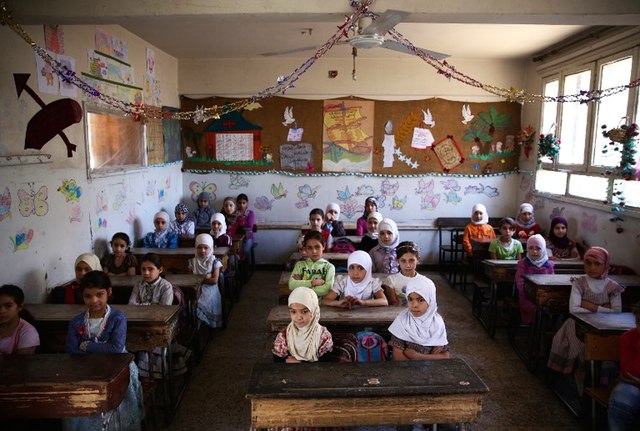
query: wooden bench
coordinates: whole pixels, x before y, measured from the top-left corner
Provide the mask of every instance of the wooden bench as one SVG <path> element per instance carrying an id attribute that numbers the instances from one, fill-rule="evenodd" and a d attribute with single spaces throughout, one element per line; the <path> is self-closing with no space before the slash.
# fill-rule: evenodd
<path id="1" fill-rule="evenodd" d="M 466 423 L 478 421 L 482 410 L 482 396 L 490 390 L 462 358 L 425 361 L 395 361 L 371 363 L 333 363 L 329 362 L 305 363 L 292 365 L 276 363 L 254 365 L 246 397 L 251 401 L 252 428 L 287 427 L 319 427 L 373 425 L 397 425 L 427 423 Z"/>
<path id="2" fill-rule="evenodd" d="M 146 253 L 155 253 L 160 257 L 165 274 L 173 273 L 176 274 L 187 274 L 191 273 L 188 264 L 189 259 L 193 258 L 195 254 L 194 249 L 184 248 L 169 249 L 167 248 L 147 248 L 138 247 L 131 248 L 131 252 L 137 259 L 139 264 Z M 216 256 L 222 261 L 222 271 L 226 270 L 228 262 L 229 247 L 216 247 L 214 251 Z"/>

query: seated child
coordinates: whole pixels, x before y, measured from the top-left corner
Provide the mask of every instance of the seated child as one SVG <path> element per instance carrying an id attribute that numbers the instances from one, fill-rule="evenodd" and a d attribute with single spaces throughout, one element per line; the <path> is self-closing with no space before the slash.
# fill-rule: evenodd
<path id="1" fill-rule="evenodd" d="M 201 192 L 198 197 L 198 202 L 197 200 L 198 207 L 192 215 L 192 219 L 194 222 L 196 228 L 208 228 L 210 225 L 211 216 L 213 215 L 214 211 L 209 207 L 209 203 L 211 198 L 208 192 Z"/>
<path id="2" fill-rule="evenodd" d="M 469 258 L 473 255 L 473 248 L 472 239 L 495 239 L 495 232 L 492 226 L 488 224 L 489 217 L 486 208 L 483 204 L 475 204 L 472 211 L 471 223 L 466 225 L 463 236 L 463 246 Z"/>
<path id="3" fill-rule="evenodd" d="M 608 409 L 608 422 L 610 431 L 628 431 L 637 430 L 640 423 L 640 301 L 633 305 L 636 327 L 624 333 L 620 340 L 620 381 L 611 392 Z"/>
<path id="4" fill-rule="evenodd" d="M 338 204 L 334 203 L 330 203 L 326 208 L 324 216 L 324 222 L 321 227 L 323 231 L 328 231 L 332 237 L 342 237 L 346 235 L 346 232 L 342 222 L 339 220 L 340 212 L 340 208 Z"/>
<path id="5" fill-rule="evenodd" d="M 378 225 L 383 219 L 382 214 L 376 211 L 369 213 L 367 220 L 367 232 L 362 238 L 359 248 L 361 250 L 368 252 L 372 249 L 379 244 Z"/>
<path id="6" fill-rule="evenodd" d="M 211 328 L 217 328 L 222 326 L 222 299 L 218 285 L 219 276 L 222 263 L 214 256 L 214 241 L 210 234 L 200 234 L 195 238 L 196 252 L 194 257 L 189 260 L 189 267 L 193 274 L 203 275 L 204 278 L 201 284 L 201 292 L 197 304 L 197 317 Z"/>
<path id="7" fill-rule="evenodd" d="M 545 240 L 540 234 L 535 234 L 527 239 L 527 253 L 525 257 L 519 260 L 517 267 L 515 278 L 515 282 L 518 293 L 518 297 L 521 323 L 528 326 L 532 323 L 536 308 L 534 304 L 527 299 L 524 290 L 525 285 L 524 274 L 554 274 L 554 262 L 548 259 Z"/>
<path id="8" fill-rule="evenodd" d="M 183 203 L 178 203 L 175 208 L 175 220 L 171 222 L 170 229 L 177 234 L 179 238 L 192 239 L 195 235 L 195 224 L 193 220 L 189 219 L 188 214 L 188 209 L 187 205 Z"/>
<path id="9" fill-rule="evenodd" d="M 607 277 L 610 263 L 609 253 L 603 247 L 591 247 L 586 252 L 584 258 L 585 275 L 578 277 L 573 281 L 569 305 L 570 313 L 591 312 L 621 312 L 621 294 L 624 289 L 619 284 Z M 577 360 L 579 366 L 584 358 L 584 343 L 576 337 L 575 319 L 568 318 L 553 338 L 548 364 L 548 367 L 561 373 L 568 374 L 572 373 Z"/>
<path id="10" fill-rule="evenodd" d="M 413 278 L 407 283 L 406 290 L 408 302 L 407 308 L 400 313 L 389 327 L 391 338 L 389 345 L 393 348 L 393 360 L 409 360 L 440 359 L 449 358 L 449 348 L 444 321 L 437 311 L 436 290 L 434 285 L 420 278 Z"/>
<path id="11" fill-rule="evenodd" d="M 425 283 L 433 285 L 432 281 L 423 275 L 419 274 L 416 269 L 420 258 L 418 245 L 411 241 L 402 241 L 396 248 L 396 254 L 399 268 L 399 272 L 390 275 L 385 278 L 382 283 L 385 293 L 390 305 L 398 305 L 407 306 L 406 289 L 408 282 L 415 278 L 419 278 Z"/>
<path id="12" fill-rule="evenodd" d="M 143 240 L 143 247 L 148 248 L 168 248 L 173 249 L 178 247 L 178 235 L 169 228 L 169 214 L 163 211 L 160 211 L 154 215 L 154 221 L 155 231 L 147 233 Z"/>
<path id="13" fill-rule="evenodd" d="M 305 287 L 298 287 L 291 292 L 288 298 L 288 303 L 291 319 L 289 325 L 278 333 L 274 342 L 272 353 L 275 362 L 297 363 L 322 361 L 333 348 L 333 339 L 327 328 L 319 324 L 320 314 L 320 308 L 318 302 L 318 297 L 314 291 Z"/>
<path id="14" fill-rule="evenodd" d="M 227 228 L 227 232 L 230 234 L 236 233 L 237 214 L 235 198 L 231 197 L 226 197 L 223 202 L 220 212 L 225 218 Z"/>
<path id="15" fill-rule="evenodd" d="M 311 231 L 316 231 L 321 233 L 323 238 L 326 245 L 326 249 L 330 249 L 332 245 L 332 238 L 329 231 L 325 230 L 321 228 L 324 217 L 324 212 L 319 208 L 315 208 L 310 211 L 309 216 L 309 229 L 302 229 L 297 242 L 298 250 L 301 254 L 303 258 L 307 258 L 306 250 L 303 245 L 303 241 L 306 234 Z"/>
<path id="16" fill-rule="evenodd" d="M 553 260 L 574 259 L 579 259 L 579 254 L 574 241 L 569 239 L 567 235 L 568 223 L 566 219 L 562 217 L 556 217 L 552 219 L 547 244 L 549 258 Z"/>
<path id="17" fill-rule="evenodd" d="M 81 280 L 86 273 L 93 270 L 103 270 L 99 259 L 95 254 L 89 253 L 84 253 L 77 257 L 74 268 L 75 268 L 75 280 L 62 286 L 59 286 L 54 289 L 52 293 L 52 302 L 60 304 L 84 304 L 79 287 Z"/>
<path id="18" fill-rule="evenodd" d="M 127 317 L 124 313 L 109 306 L 108 300 L 112 292 L 111 283 L 108 275 L 101 271 L 92 271 L 87 273 L 80 283 L 84 304 L 89 308 L 85 311 L 71 319 L 66 342 L 66 350 L 68 354 L 122 353 L 126 352 Z M 124 397 L 117 409 L 104 414 L 96 413 L 89 416 L 67 418 L 63 420 L 63 429 L 71 430 L 107 429 L 111 430 L 120 429 L 118 425 L 127 430 L 140 429 L 142 418 L 144 414 L 142 403 L 142 391 L 135 362 L 131 361 L 129 368 L 130 373 L 129 384 Z M 108 428 L 102 426 L 107 417 Z"/>
<path id="19" fill-rule="evenodd" d="M 379 279 L 372 276 L 372 263 L 371 258 L 368 253 L 360 250 L 350 254 L 348 258 L 348 275 L 338 275 L 332 288 L 322 299 L 322 304 L 337 307 L 350 309 L 356 306 L 387 306 L 388 302 Z"/>
<path id="20" fill-rule="evenodd" d="M 512 260 L 519 260 L 523 252 L 523 248 L 521 242 L 513 238 L 513 235 L 515 231 L 516 223 L 512 218 L 507 217 L 502 219 L 501 218 L 499 225 L 500 236 L 491 242 L 488 249 L 491 259 Z"/>
<path id="21" fill-rule="evenodd" d="M 386 218 L 378 224 L 379 244 L 369 251 L 372 260 L 374 273 L 385 273 L 392 274 L 398 272 L 398 265 L 396 253 L 396 248 L 400 242 L 398 229 L 396 224 L 392 219 Z"/>
<path id="22" fill-rule="evenodd" d="M 34 354 L 37 346 L 40 345 L 39 335 L 35 327 L 22 318 L 20 314 L 27 314 L 23 308 L 24 304 L 24 294 L 21 288 L 17 286 L 7 284 L 0 287 L 0 308 L 3 312 L 0 316 L 0 355 L 27 354 Z"/>
<path id="23" fill-rule="evenodd" d="M 326 295 L 334 284 L 335 272 L 335 266 L 328 261 L 322 258 L 325 244 L 324 239 L 321 233 L 317 231 L 310 231 L 304 237 L 303 246 L 306 250 L 307 258 L 297 262 L 292 272 L 289 282 L 289 289 L 293 290 L 299 287 L 306 287 L 310 288 L 320 297 Z"/>
<path id="24" fill-rule="evenodd" d="M 242 192 L 236 197 L 237 215 L 235 232 L 242 234 L 242 233 L 246 233 L 246 238 L 243 245 L 243 257 L 248 265 L 252 265 L 251 258 L 251 250 L 253 246 L 254 236 L 253 230 L 255 222 L 255 216 L 253 211 L 248 208 L 248 196 Z"/>
<path id="25" fill-rule="evenodd" d="M 541 234 L 541 229 L 540 225 L 535 222 L 534 211 L 533 206 L 529 203 L 522 203 L 519 208 L 519 212 L 516 218 L 516 223 L 515 236 L 518 238 L 526 238 L 531 236 L 535 234 Z"/>
<path id="26" fill-rule="evenodd" d="M 225 218 L 223 214 L 219 213 L 215 213 L 211 219 L 211 228 L 210 233 L 213 238 L 215 247 L 229 247 L 232 245 L 232 241 L 231 237 L 227 233 L 227 226 Z"/>
<path id="27" fill-rule="evenodd" d="M 370 196 L 365 200 L 363 216 L 358 219 L 356 223 L 356 235 L 363 237 L 367 231 L 368 215 L 372 212 L 378 211 L 378 205 L 377 200 L 374 196 Z"/>
<path id="28" fill-rule="evenodd" d="M 127 275 L 132 276 L 136 274 L 138 263 L 136 258 L 130 251 L 131 242 L 129 236 L 123 232 L 118 232 L 114 234 L 110 243 L 111 247 L 113 253 L 106 256 L 102 262 L 102 268 L 105 273 L 109 275 Z"/>

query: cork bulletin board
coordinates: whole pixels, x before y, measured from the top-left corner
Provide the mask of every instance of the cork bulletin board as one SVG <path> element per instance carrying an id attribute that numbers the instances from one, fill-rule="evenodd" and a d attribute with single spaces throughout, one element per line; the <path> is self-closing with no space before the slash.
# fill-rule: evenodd
<path id="1" fill-rule="evenodd" d="M 181 122 L 184 168 L 188 170 L 285 171 L 310 174 L 341 171 L 396 175 L 440 173 L 465 174 L 485 174 L 511 171 L 517 167 L 519 149 L 514 137 L 521 128 L 521 105 L 514 102 L 467 103 L 434 98 L 410 101 L 374 101 L 356 98 L 324 100 L 309 100 L 274 97 L 259 102 L 259 107 L 232 113 L 219 119 L 197 124 L 190 120 Z M 195 110 L 197 106 L 223 105 L 235 99 L 213 97 L 204 99 L 192 99 L 182 96 L 181 110 Z M 235 153 L 223 150 L 228 142 L 237 142 L 244 147 Z"/>

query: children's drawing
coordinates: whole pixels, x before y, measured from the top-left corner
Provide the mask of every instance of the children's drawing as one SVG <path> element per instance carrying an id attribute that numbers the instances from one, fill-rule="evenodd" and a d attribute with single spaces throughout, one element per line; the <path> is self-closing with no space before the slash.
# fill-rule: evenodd
<path id="1" fill-rule="evenodd" d="M 462 106 L 462 118 L 463 116 L 462 124 L 466 125 L 475 117 L 471 113 L 470 105 L 466 104 Z"/>
<path id="2" fill-rule="evenodd" d="M 393 130 L 393 123 L 389 119 L 385 125 L 385 134 L 383 139 L 382 146 L 384 151 L 383 160 L 383 167 L 392 167 L 394 160 L 395 140 L 395 136 L 392 134 Z"/>
<path id="3" fill-rule="evenodd" d="M 126 201 L 127 195 L 126 197 L 126 192 L 124 188 L 124 186 L 122 186 L 122 188 L 116 192 L 116 196 L 115 197 L 112 205 L 112 209 L 116 211 L 120 210 L 122 206 Z"/>
<path id="4" fill-rule="evenodd" d="M 155 180 L 148 180 L 146 186 L 145 190 L 145 194 L 148 196 L 154 196 L 156 187 L 155 188 L 156 182 Z"/>
<path id="5" fill-rule="evenodd" d="M 286 128 L 290 125 L 295 123 L 296 121 L 293 115 L 293 107 L 291 106 L 286 106 L 284 112 L 284 120 L 282 123 Z"/>
<path id="6" fill-rule="evenodd" d="M 376 199 L 378 203 L 378 210 L 385 208 L 386 204 L 386 200 L 387 196 L 383 194 L 375 196 L 374 196 Z"/>
<path id="7" fill-rule="evenodd" d="M 586 231 L 593 234 L 597 233 L 597 231 L 596 214 L 588 214 L 583 212 L 582 215 L 582 219 L 580 223 L 582 230 Z"/>
<path id="8" fill-rule="evenodd" d="M 96 213 L 99 214 L 102 212 L 107 212 L 109 207 L 108 203 L 108 199 L 105 190 L 100 190 L 96 195 Z"/>
<path id="9" fill-rule="evenodd" d="M 230 181 L 229 188 L 233 190 L 236 190 L 242 187 L 248 187 L 249 183 L 249 180 L 242 176 L 238 174 L 231 174 L 230 177 Z"/>
<path id="10" fill-rule="evenodd" d="M 358 186 L 358 187 L 355 194 L 357 196 L 370 196 L 374 194 L 374 189 L 372 186 L 368 185 L 360 185 L 362 186 Z"/>
<path id="11" fill-rule="evenodd" d="M 210 202 L 216 200 L 216 194 L 217 186 L 213 183 L 209 183 L 193 181 L 189 184 L 189 189 L 192 191 L 191 198 L 194 202 L 197 202 L 199 194 L 203 192 L 209 193 L 210 197 Z"/>
<path id="12" fill-rule="evenodd" d="M 346 219 L 351 219 L 355 216 L 359 216 L 364 209 L 363 205 L 358 203 L 358 201 L 354 198 L 350 198 L 343 202 L 341 206 L 341 216 L 348 218 Z"/>
<path id="13" fill-rule="evenodd" d="M 453 191 L 450 191 L 444 194 L 446 204 L 447 203 L 456 205 L 461 202 L 461 198 L 457 193 Z"/>
<path id="14" fill-rule="evenodd" d="M 272 209 L 272 203 L 276 200 L 270 200 L 265 196 L 260 196 L 255 199 L 254 206 L 257 210 L 263 211 L 267 211 Z"/>
<path id="15" fill-rule="evenodd" d="M 344 202 L 351 198 L 353 196 L 350 191 L 348 186 L 347 185 L 344 191 L 338 190 L 337 191 L 337 199 Z"/>
<path id="16" fill-rule="evenodd" d="M 391 210 L 400 210 L 403 208 L 406 203 L 407 199 L 407 195 L 404 196 L 404 198 L 400 198 L 399 196 L 395 195 L 392 200 L 392 203 Z"/>
<path id="17" fill-rule="evenodd" d="M 136 215 L 135 208 L 130 208 L 132 209 L 129 209 L 128 215 L 125 220 L 127 224 L 132 225 L 134 224 L 136 219 Z"/>
<path id="18" fill-rule="evenodd" d="M 413 169 L 417 169 L 419 166 L 419 164 L 411 158 L 404 155 L 399 148 L 396 148 L 394 152 L 395 155 L 397 155 L 399 160 L 405 163 Z"/>
<path id="19" fill-rule="evenodd" d="M 107 219 L 105 218 L 98 218 L 98 224 L 97 222 L 98 230 L 104 229 L 107 229 Z"/>
<path id="20" fill-rule="evenodd" d="M 449 179 L 446 181 L 441 181 L 441 183 L 444 187 L 445 190 L 449 190 L 455 192 L 460 191 L 461 187 L 455 179 Z"/>
<path id="21" fill-rule="evenodd" d="M 47 201 L 48 197 L 48 190 L 47 186 L 41 186 L 37 192 L 35 192 L 33 183 L 29 183 L 30 191 L 27 192 L 23 189 L 18 189 L 19 207 L 19 212 L 23 217 L 27 217 L 33 214 L 40 216 L 45 216 L 48 212 L 49 206 Z"/>
<path id="22" fill-rule="evenodd" d="M 297 196 L 301 200 L 295 203 L 297 208 L 305 208 L 309 206 L 308 200 L 316 197 L 318 189 L 322 186 L 317 186 L 312 188 L 309 184 L 304 184 L 303 186 L 299 186 Z"/>
<path id="23" fill-rule="evenodd" d="M 158 203 L 162 203 L 166 201 L 167 192 L 166 189 L 162 188 L 159 188 L 158 191 Z"/>
<path id="24" fill-rule="evenodd" d="M 426 195 L 432 192 L 434 188 L 434 181 L 429 179 L 428 183 L 421 179 L 418 183 L 418 188 L 414 189 L 416 195 Z"/>
<path id="25" fill-rule="evenodd" d="M 69 217 L 69 223 L 77 222 L 78 223 L 82 221 L 83 216 L 81 207 L 78 205 L 74 205 L 71 209 L 71 214 Z"/>
<path id="26" fill-rule="evenodd" d="M 440 201 L 440 194 L 435 194 L 429 193 L 427 194 L 422 196 L 421 201 L 421 209 L 431 211 L 436 209 Z"/>
<path id="27" fill-rule="evenodd" d="M 554 207 L 552 210 L 551 214 L 549 215 L 549 219 L 551 220 L 556 217 L 561 217 L 564 211 L 564 207 Z"/>
<path id="28" fill-rule="evenodd" d="M 374 101 L 350 100 L 324 100 L 323 127 L 323 172 L 372 172 L 372 160 L 373 146 L 371 141 L 373 136 Z"/>
<path id="29" fill-rule="evenodd" d="M 11 212 L 10 212 L 12 200 L 10 190 L 6 186 L 4 191 L 0 197 L 0 222 L 6 219 L 11 218 Z"/>
<path id="30" fill-rule="evenodd" d="M 9 238 L 13 246 L 13 251 L 14 253 L 19 250 L 25 250 L 29 248 L 30 243 L 33 238 L 34 233 L 33 229 L 29 229 L 28 232 L 24 226 L 18 231 L 16 232 L 15 236 L 10 236 Z"/>
<path id="31" fill-rule="evenodd" d="M 499 196 L 499 192 L 498 192 L 497 188 L 492 187 L 488 186 L 485 186 L 481 183 L 477 185 L 471 185 L 466 187 L 464 193 L 465 195 L 470 194 L 483 194 L 489 197 L 495 197 Z"/>
<path id="32" fill-rule="evenodd" d="M 81 188 L 76 182 L 73 178 L 68 180 L 64 180 L 61 186 L 57 190 L 65 196 L 67 202 L 79 202 L 79 199 L 82 193 Z"/>
<path id="33" fill-rule="evenodd" d="M 393 195 L 398 191 L 399 187 L 399 181 L 396 182 L 392 184 L 390 180 L 386 179 L 382 181 L 380 190 L 383 195 L 385 195 L 389 196 Z"/>
<path id="34" fill-rule="evenodd" d="M 286 197 L 287 193 L 287 190 L 285 190 L 283 184 L 282 185 L 281 181 L 277 187 L 273 183 L 271 186 L 271 192 L 272 196 L 276 199 L 280 199 Z"/>

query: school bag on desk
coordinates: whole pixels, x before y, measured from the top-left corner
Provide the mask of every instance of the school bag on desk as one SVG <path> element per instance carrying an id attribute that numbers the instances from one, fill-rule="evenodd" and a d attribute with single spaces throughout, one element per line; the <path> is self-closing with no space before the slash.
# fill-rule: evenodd
<path id="1" fill-rule="evenodd" d="M 341 237 L 333 239 L 333 245 L 330 252 L 337 253 L 351 253 L 357 250 L 353 242 L 347 238 Z"/>
<path id="2" fill-rule="evenodd" d="M 382 336 L 374 332 L 368 331 L 361 331 L 356 334 L 356 336 L 358 343 L 358 349 L 357 356 L 358 362 L 375 362 L 386 361 L 389 357 L 389 349 L 387 343 Z"/>

